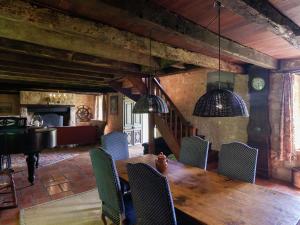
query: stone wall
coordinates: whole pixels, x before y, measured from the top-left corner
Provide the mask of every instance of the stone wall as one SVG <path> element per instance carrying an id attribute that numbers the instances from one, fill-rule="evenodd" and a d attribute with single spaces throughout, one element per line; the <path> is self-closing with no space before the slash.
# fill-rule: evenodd
<path id="1" fill-rule="evenodd" d="M 75 111 L 77 111 L 78 107 L 83 105 L 89 108 L 91 113 L 92 113 L 92 118 L 94 118 L 95 108 L 95 95 L 80 94 L 76 94 L 74 95 Z M 76 120 L 76 125 L 88 125 L 91 123 L 89 122 L 81 122 L 78 120 Z"/>
<path id="2" fill-rule="evenodd" d="M 194 126 L 198 128 L 198 134 L 205 135 L 206 137 L 212 144 L 213 149 L 219 150 L 221 144 L 234 141 L 238 141 L 246 143 L 248 138 L 247 133 L 248 118 L 241 117 L 229 118 L 212 118 L 196 117 L 192 115 L 196 101 L 206 92 L 207 73 L 212 71 L 205 69 L 200 69 L 202 70 L 182 74 L 163 77 L 160 78 L 162 85 L 175 104 L 187 120 L 191 122 Z M 235 75 L 235 82 L 234 91 L 238 93 L 245 101 L 249 107 L 248 84 L 248 76 L 244 75 Z"/>
<path id="3" fill-rule="evenodd" d="M 0 94 L 0 116 L 17 115 L 21 114 L 20 113 L 20 98 L 19 94 Z"/>

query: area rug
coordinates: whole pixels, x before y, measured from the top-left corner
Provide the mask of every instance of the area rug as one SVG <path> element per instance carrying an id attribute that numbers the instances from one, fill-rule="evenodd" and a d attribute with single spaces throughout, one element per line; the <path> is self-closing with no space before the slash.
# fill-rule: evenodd
<path id="1" fill-rule="evenodd" d="M 20 225 L 85 225 L 103 225 L 101 218 L 101 202 L 99 199 L 97 189 L 93 189 L 93 190 L 75 195 L 69 196 L 65 198 L 48 202 L 41 204 L 28 208 L 22 209 L 20 212 Z"/>
<path id="2" fill-rule="evenodd" d="M 64 160 L 72 158 L 80 154 L 79 151 L 70 149 L 62 148 L 59 148 L 55 149 L 49 149 L 45 150 L 40 154 L 39 163 L 39 167 L 42 167 L 54 164 Z M 26 169 L 27 171 L 26 156 L 23 154 L 13 154 L 15 155 L 11 155 L 12 163 L 12 168 L 17 172 L 21 171 Z"/>

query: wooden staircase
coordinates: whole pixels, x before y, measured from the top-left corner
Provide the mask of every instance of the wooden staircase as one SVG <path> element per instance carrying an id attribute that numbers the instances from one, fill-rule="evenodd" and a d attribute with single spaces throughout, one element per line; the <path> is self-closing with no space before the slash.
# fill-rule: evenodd
<path id="1" fill-rule="evenodd" d="M 190 136 L 197 135 L 197 129 L 195 128 L 186 120 L 178 109 L 164 90 L 156 78 L 153 78 L 152 81 L 148 78 L 140 78 L 131 76 L 127 76 L 117 81 L 112 82 L 111 85 L 115 90 L 120 92 L 135 101 L 136 101 L 143 95 L 147 93 L 150 87 L 150 81 L 151 83 L 152 93 L 164 99 L 168 106 L 169 110 L 169 114 L 154 114 L 154 122 L 159 131 L 169 147 L 176 157 L 178 158 L 179 155 L 181 139 L 186 136 Z"/>

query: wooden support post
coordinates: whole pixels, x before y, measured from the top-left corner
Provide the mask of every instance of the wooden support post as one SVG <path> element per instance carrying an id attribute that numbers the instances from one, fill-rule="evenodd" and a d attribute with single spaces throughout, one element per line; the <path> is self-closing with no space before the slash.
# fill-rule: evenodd
<path id="1" fill-rule="evenodd" d="M 155 154 L 155 150 L 154 135 L 155 122 L 154 121 L 154 114 L 150 113 L 148 117 L 149 125 L 149 129 L 148 127 L 149 131 L 148 133 L 149 135 L 149 154 Z"/>

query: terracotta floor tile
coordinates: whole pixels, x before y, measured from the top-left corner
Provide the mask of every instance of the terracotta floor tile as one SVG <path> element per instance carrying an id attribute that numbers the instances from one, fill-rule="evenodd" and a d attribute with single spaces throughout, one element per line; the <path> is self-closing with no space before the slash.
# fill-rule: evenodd
<path id="1" fill-rule="evenodd" d="M 50 195 L 54 195 L 62 192 L 62 189 L 58 186 L 60 185 L 53 185 L 48 187 L 47 188 L 49 196 Z"/>
<path id="2" fill-rule="evenodd" d="M 57 180 L 49 182 L 44 183 L 44 186 L 47 187 L 58 185 L 64 183 L 68 181 L 69 180 L 62 180 L 56 181 Z"/>
<path id="3" fill-rule="evenodd" d="M 72 190 L 71 189 L 71 184 L 68 182 L 60 184 L 59 185 L 60 187 L 64 192 Z"/>
<path id="4" fill-rule="evenodd" d="M 52 195 L 51 198 L 53 200 L 54 200 L 66 197 L 74 194 L 74 192 L 70 191 L 65 191 L 67 192 L 63 192 L 56 194 Z"/>

